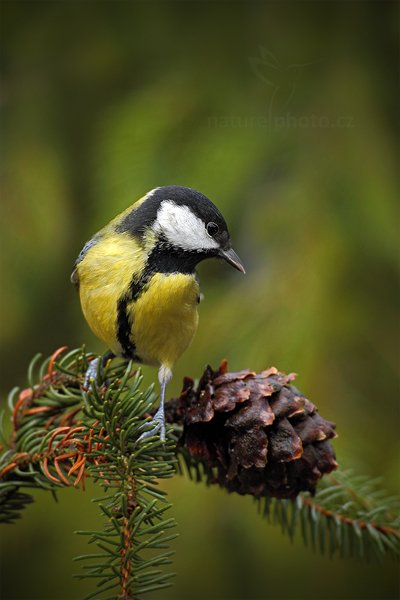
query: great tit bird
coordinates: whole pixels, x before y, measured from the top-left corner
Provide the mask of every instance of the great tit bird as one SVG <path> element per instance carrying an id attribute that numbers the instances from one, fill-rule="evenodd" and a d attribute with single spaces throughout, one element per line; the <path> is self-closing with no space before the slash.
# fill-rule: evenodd
<path id="1" fill-rule="evenodd" d="M 87 242 L 77 258 L 71 278 L 78 289 L 83 313 L 94 334 L 107 345 L 113 355 L 159 367 L 160 406 L 153 419 L 152 427 L 138 439 L 153 435 L 160 430 L 160 439 L 165 440 L 165 426 L 164 405 L 166 386 L 172 375 L 172 369 L 176 361 L 188 347 L 196 331 L 198 323 L 197 307 L 200 297 L 196 267 L 202 260 L 214 257 L 221 258 L 240 271 L 245 272 L 242 262 L 232 248 L 226 222 L 218 209 L 205 195 L 191 188 L 173 185 L 155 188 L 114 219 Z"/>

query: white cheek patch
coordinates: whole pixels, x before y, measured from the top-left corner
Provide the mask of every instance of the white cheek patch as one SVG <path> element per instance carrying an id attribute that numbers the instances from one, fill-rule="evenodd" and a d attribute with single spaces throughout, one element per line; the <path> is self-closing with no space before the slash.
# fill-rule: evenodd
<path id="1" fill-rule="evenodd" d="M 215 249 L 219 247 L 218 243 L 208 235 L 205 225 L 201 219 L 194 214 L 188 206 L 180 205 L 175 204 L 173 201 L 166 200 L 161 203 L 154 226 L 155 231 L 162 233 L 170 243 L 186 250 L 193 250 L 197 251 Z"/>

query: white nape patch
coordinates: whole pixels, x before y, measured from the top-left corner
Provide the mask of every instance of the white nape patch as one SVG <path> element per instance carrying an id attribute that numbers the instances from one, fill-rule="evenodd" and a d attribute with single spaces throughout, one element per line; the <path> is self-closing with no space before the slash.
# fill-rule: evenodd
<path id="1" fill-rule="evenodd" d="M 146 200 L 153 196 L 156 191 L 160 189 L 160 187 L 157 187 L 151 190 L 144 196 L 144 200 Z"/>
<path id="2" fill-rule="evenodd" d="M 164 200 L 160 205 L 154 225 L 154 230 L 163 234 L 170 243 L 185 250 L 199 251 L 219 248 L 219 244 L 207 233 L 206 225 L 200 218 L 196 216 L 188 206 L 175 204 L 172 200 Z"/>

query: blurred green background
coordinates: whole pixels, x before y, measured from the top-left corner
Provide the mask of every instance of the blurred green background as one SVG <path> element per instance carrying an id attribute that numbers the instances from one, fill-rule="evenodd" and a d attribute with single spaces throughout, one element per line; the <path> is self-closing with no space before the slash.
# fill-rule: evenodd
<path id="1" fill-rule="evenodd" d="M 24 385 L 28 361 L 39 350 L 46 355 L 63 344 L 104 351 L 83 321 L 76 292 L 69 280 L 72 265 L 86 238 L 152 187 L 174 183 L 198 188 L 219 205 L 230 226 L 235 248 L 247 266 L 246 278 L 219 262 L 202 264 L 199 270 L 205 299 L 200 308 L 200 327 L 193 345 L 177 365 L 169 393 L 178 393 L 184 373 L 198 376 L 207 362 L 215 366 L 226 356 L 232 369 L 276 367 L 299 373 L 298 386 L 317 404 L 323 417 L 336 421 L 340 437 L 335 444 L 340 465 L 383 478 L 383 486 L 394 492 L 398 486 L 398 322 L 396 318 L 398 250 L 398 176 L 396 170 L 396 51 L 398 4 L 389 2 L 269 3 L 186 2 L 2 2 L 2 91 L 1 310 L 1 402 L 13 385 Z M 250 499 L 226 494 L 177 478 L 167 484 L 180 532 L 174 569 L 178 572 L 174 588 L 153 596 L 152 600 L 396 599 L 398 569 L 390 562 L 378 566 L 323 558 L 304 548 L 299 538 L 292 544 L 259 517 Z M 71 557 L 86 551 L 86 541 L 73 534 L 73 530 L 94 527 L 99 518 L 87 492 L 61 491 L 59 505 L 42 493 L 17 524 L 1 531 L 1 598 L 79 600 L 91 586 L 73 581 Z M 155 369 L 146 368 L 146 383 L 155 379 Z"/>

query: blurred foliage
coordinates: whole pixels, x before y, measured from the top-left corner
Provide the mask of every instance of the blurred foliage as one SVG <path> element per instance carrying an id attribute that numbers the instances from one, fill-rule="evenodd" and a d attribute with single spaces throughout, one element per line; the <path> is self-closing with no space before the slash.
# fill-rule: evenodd
<path id="1" fill-rule="evenodd" d="M 216 202 L 227 218 L 235 245 L 249 272 L 245 278 L 218 263 L 207 262 L 199 267 L 205 299 L 200 308 L 200 327 L 194 342 L 176 368 L 170 394 L 177 392 L 184 373 L 200 373 L 207 362 L 216 365 L 226 355 L 233 370 L 249 366 L 258 370 L 274 364 L 282 370 L 300 372 L 299 385 L 338 426 L 338 462 L 383 477 L 387 488 L 397 486 L 398 449 L 397 445 L 398 271 L 398 177 L 396 169 L 396 47 L 398 8 L 397 3 L 302 3 L 38 2 L 3 2 L 1 25 L 2 116 L 1 287 L 1 387 L 3 399 L 10 386 L 23 384 L 28 359 L 39 350 L 47 354 L 62 344 L 77 346 L 83 342 L 101 351 L 84 322 L 69 275 L 73 261 L 87 238 L 118 212 L 156 185 L 175 183 L 198 188 Z M 176 544 L 176 587 L 162 598 L 227 600 L 296 599 L 390 599 L 396 597 L 396 569 L 390 564 L 374 567 L 316 557 L 296 542 L 292 546 L 270 527 L 261 527 L 249 500 L 177 480 L 166 484 L 182 534 Z M 79 598 L 78 586 L 70 580 L 64 563 L 82 550 L 70 530 L 97 527 L 88 496 L 72 492 L 55 508 L 50 497 L 29 507 L 19 525 L 2 533 L 2 598 Z M 257 76 L 251 59 L 270 55 Z M 154 379 L 154 370 L 146 369 L 146 382 Z M 46 564 L 47 591 L 41 585 Z"/>

